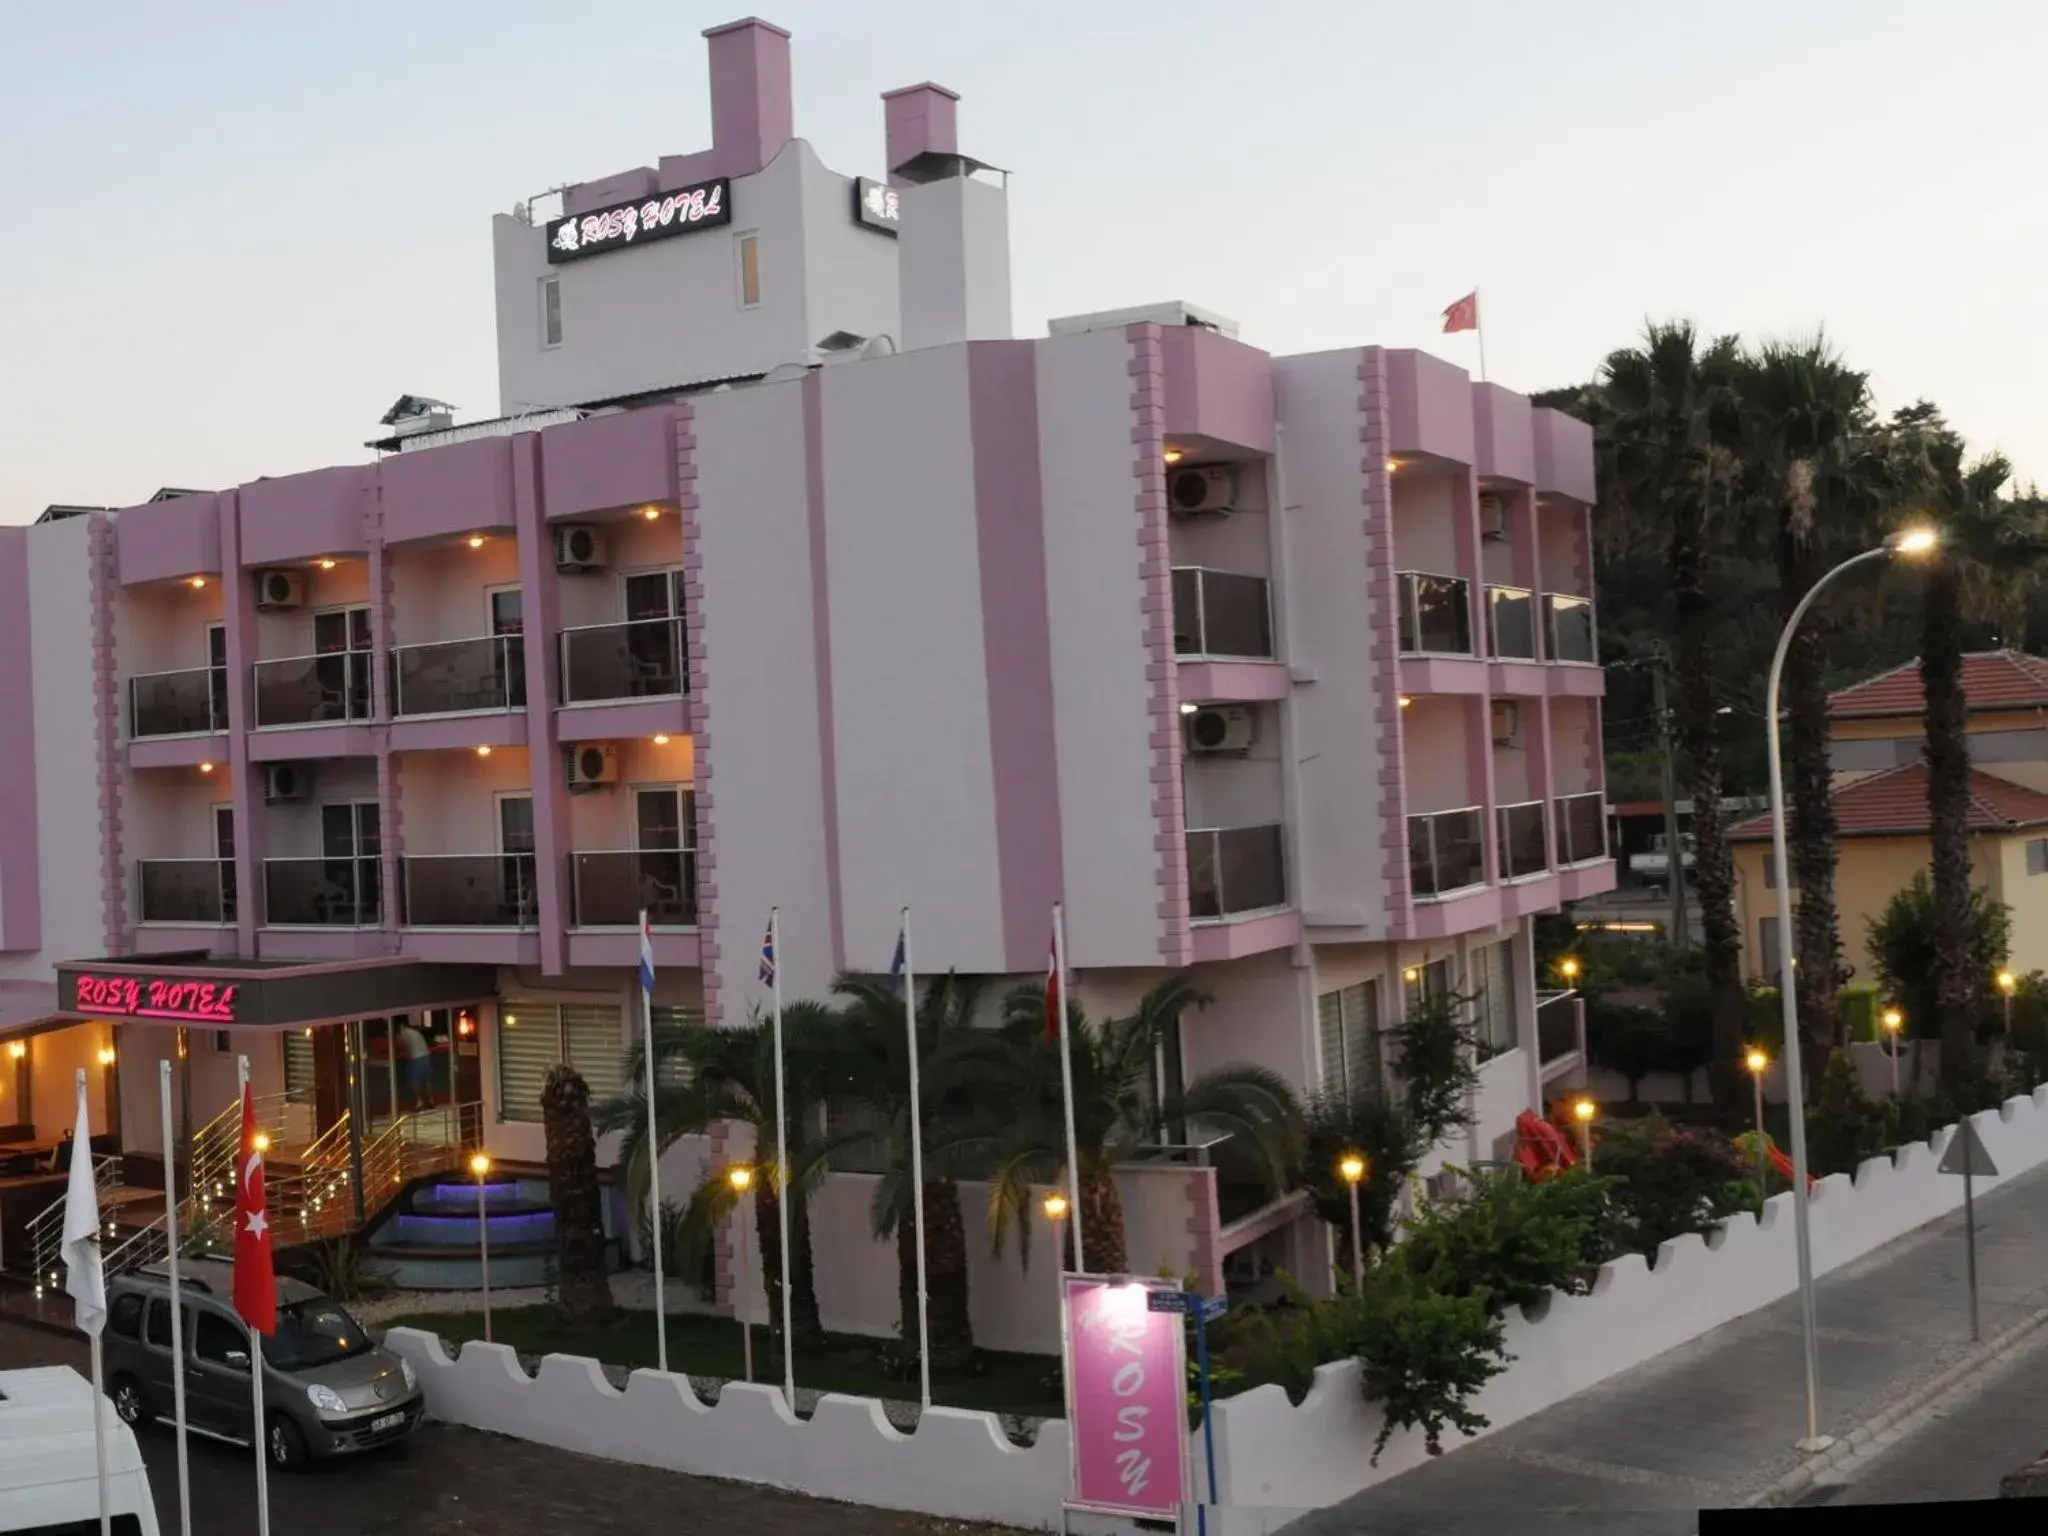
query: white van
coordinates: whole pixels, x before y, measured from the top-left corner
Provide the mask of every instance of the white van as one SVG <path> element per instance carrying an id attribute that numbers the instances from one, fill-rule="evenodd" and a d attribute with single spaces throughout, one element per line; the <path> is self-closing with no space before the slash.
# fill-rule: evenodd
<path id="1" fill-rule="evenodd" d="M 112 1530 L 119 1536 L 160 1536 L 147 1472 L 133 1434 L 86 1378 L 66 1366 L 0 1371 L 0 1532 L 8 1536 L 98 1536 L 99 1506 L 93 1420 L 95 1406 L 104 1420 Z"/>

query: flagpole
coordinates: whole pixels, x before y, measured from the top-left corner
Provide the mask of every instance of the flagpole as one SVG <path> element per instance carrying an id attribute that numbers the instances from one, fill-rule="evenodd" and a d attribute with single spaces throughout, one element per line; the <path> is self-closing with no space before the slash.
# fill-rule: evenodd
<path id="1" fill-rule="evenodd" d="M 249 1328 L 254 1433 L 259 1536 L 269 1536 L 270 1524 L 267 1484 L 269 1449 L 263 1390 L 264 1361 L 261 1344 L 261 1334 L 252 1321 Z M 250 1075 L 249 1057 L 242 1055 L 238 1057 L 238 1099 L 246 1099 Z M 246 1181 L 247 1169 L 237 1170 L 238 1181 Z M 267 1163 L 262 1173 L 267 1185 Z"/>
<path id="2" fill-rule="evenodd" d="M 1068 973 L 1064 929 L 1063 903 L 1056 902 L 1053 910 L 1056 982 L 1058 991 L 1058 1023 L 1067 1156 L 1069 1208 L 1074 1241 L 1075 1272 L 1085 1273 L 1082 1210 L 1070 1046 Z"/>
<path id="3" fill-rule="evenodd" d="M 166 1212 L 165 1218 L 172 1354 L 172 1373 L 178 1492 L 181 1536 L 191 1536 L 188 1447 L 182 1325 L 180 1240 L 178 1230 L 176 1161 L 173 1155 L 172 1066 L 168 1058 L 160 1062 L 160 1106 L 165 1169 Z"/>
<path id="4" fill-rule="evenodd" d="M 778 1223 L 780 1239 L 780 1275 L 785 1397 L 787 1405 L 794 1414 L 794 1356 L 790 1201 L 794 1197 L 789 1171 L 786 1128 L 787 1116 L 779 930 L 779 908 L 771 908 L 769 923 L 769 946 L 772 963 L 773 1044 L 775 1057 L 775 1105 L 778 1188 Z"/>
<path id="5" fill-rule="evenodd" d="M 666 1329 L 666 1304 L 663 1263 L 663 1217 L 659 1183 L 660 1148 L 657 1135 L 655 1050 L 651 1009 L 650 967 L 651 939 L 647 912 L 643 908 L 639 916 L 643 957 L 640 976 L 643 1011 L 647 1127 L 646 1138 L 649 1167 L 649 1189 L 658 1367 L 663 1373 L 669 1370 Z"/>
<path id="6" fill-rule="evenodd" d="M 915 970 L 912 955 L 909 907 L 903 907 L 901 936 L 904 958 L 904 997 L 908 1035 L 910 1107 L 921 1405 L 925 1410 L 931 1406 L 925 1211 L 922 1148 L 922 1111 L 918 1039 L 916 1025 Z"/>
<path id="7" fill-rule="evenodd" d="M 111 1509 L 106 1456 L 106 1448 L 102 1322 L 89 1327 L 94 1423 L 94 1445 L 99 1519 L 102 1536 L 111 1536 Z M 97 1268 L 102 1262 L 97 1252 L 100 1231 L 95 1183 L 92 1169 L 87 1074 L 82 1066 L 76 1073 L 76 1126 L 71 1155 L 74 1170 L 83 1156 L 87 1188 L 93 1190 L 93 1264 Z M 68 1188 L 65 1227 L 71 1227 Z M 102 1273 L 100 1293 L 103 1299 L 104 1282 Z M 70 1181 L 74 1189 L 77 1181 L 75 1173 Z"/>

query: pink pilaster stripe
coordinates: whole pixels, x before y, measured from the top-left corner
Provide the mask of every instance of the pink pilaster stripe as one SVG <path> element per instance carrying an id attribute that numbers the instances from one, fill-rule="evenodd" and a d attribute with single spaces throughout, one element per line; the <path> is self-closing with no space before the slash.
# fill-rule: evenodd
<path id="1" fill-rule="evenodd" d="M 1400 705 L 1397 566 L 1394 538 L 1392 477 L 1387 468 L 1391 439 L 1386 357 L 1382 348 L 1365 348 L 1358 368 L 1364 523 L 1369 599 L 1374 606 L 1375 653 L 1372 664 L 1379 683 L 1374 713 L 1379 725 L 1379 780 L 1384 788 L 1384 873 L 1387 884 L 1388 937 L 1403 937 L 1408 929 L 1412 900 L 1406 821 L 1405 766 Z"/>
<path id="2" fill-rule="evenodd" d="M 1188 1220 L 1192 1266 L 1198 1275 L 1202 1294 L 1221 1295 L 1225 1289 L 1222 1261 L 1220 1208 L 1214 1168 L 1190 1170 L 1187 1176 Z"/>
<path id="3" fill-rule="evenodd" d="M 1179 774 L 1180 728 L 1177 667 L 1171 621 L 1171 563 L 1165 483 L 1165 367 L 1159 326 L 1136 325 L 1129 327 L 1134 503 L 1144 628 L 1152 693 L 1149 705 L 1149 736 L 1154 755 L 1152 807 L 1156 825 L 1158 912 L 1161 922 L 1159 950 L 1167 964 L 1179 966 L 1192 962 L 1192 946 L 1187 887 L 1186 829 Z"/>
<path id="4" fill-rule="evenodd" d="M 126 954 L 129 947 L 125 871 L 123 866 L 121 745 L 124 733 L 116 649 L 115 605 L 119 590 L 116 545 L 112 520 L 105 514 L 93 514 L 89 530 L 90 607 L 94 648 L 95 748 L 100 826 L 100 859 L 105 953 L 111 957 Z"/>
<path id="5" fill-rule="evenodd" d="M 712 770 L 711 720 L 698 497 L 696 490 L 694 408 L 686 402 L 678 406 L 675 424 L 677 477 L 686 589 L 685 631 L 689 654 L 688 727 L 692 738 L 697 866 L 697 895 L 703 1013 L 706 1023 L 716 1028 L 721 1022 L 717 861 Z"/>
<path id="6" fill-rule="evenodd" d="M 390 652 L 393 621 L 394 563 L 385 541 L 381 477 L 373 466 L 362 478 L 363 528 L 366 547 L 372 635 L 372 736 L 376 762 L 381 851 L 382 923 L 388 953 L 399 953 L 404 830 L 400 780 L 390 744 Z"/>
<path id="7" fill-rule="evenodd" d="M 30 603 L 29 529 L 23 526 L 0 528 L 0 655 L 7 659 L 0 671 L 0 720 L 6 721 L 6 734 L 0 741 L 0 950 L 30 953 L 41 948 L 37 774 L 35 745 L 33 642 Z"/>
<path id="8" fill-rule="evenodd" d="M 845 954 L 836 773 L 836 733 L 830 629 L 830 599 L 825 522 L 826 496 L 822 425 L 822 374 L 813 370 L 801 385 L 808 513 L 810 572 L 813 599 L 814 655 L 820 750 L 821 797 L 827 904 L 834 971 L 845 968 Z"/>

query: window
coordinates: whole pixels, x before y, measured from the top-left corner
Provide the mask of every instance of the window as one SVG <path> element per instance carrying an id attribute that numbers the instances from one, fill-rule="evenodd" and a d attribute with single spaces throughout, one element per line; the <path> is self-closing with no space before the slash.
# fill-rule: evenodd
<path id="1" fill-rule="evenodd" d="M 1767 890 L 1777 890 L 1775 858 L 1767 851 L 1763 864 L 1764 885 Z M 2035 867 L 2033 855 L 2035 844 L 2029 844 L 2029 873 L 2048 872 L 2048 840 L 2041 840 L 2039 846 L 2043 853 L 2043 862 L 2039 869 Z M 1796 892 L 1799 888 L 1798 870 L 1791 868 L 1788 860 L 1788 871 L 1790 878 L 1790 888 Z"/>
<path id="2" fill-rule="evenodd" d="M 1408 966 L 1403 969 L 1404 998 L 1404 1017 L 1412 1017 L 1429 1004 L 1441 1001 L 1451 996 L 1449 959 L 1440 959 L 1422 964 Z"/>
<path id="3" fill-rule="evenodd" d="M 559 346 L 563 339 L 563 328 L 559 276 L 550 275 L 540 279 L 540 301 L 542 346 L 547 349 Z"/>
<path id="4" fill-rule="evenodd" d="M 2026 845 L 2026 871 L 2028 875 L 2048 874 L 2048 838 L 2029 839 Z"/>
<path id="5" fill-rule="evenodd" d="M 622 1011 L 616 1004 L 553 1004 L 507 1000 L 500 1006 L 496 1049 L 499 1091 L 498 1118 L 502 1121 L 541 1122 L 541 1091 L 552 1066 L 566 1061 L 586 1078 L 593 1103 L 619 1095 L 623 1087 L 622 1059 L 627 1049 L 622 1030 Z"/>
<path id="6" fill-rule="evenodd" d="M 1480 1059 L 1485 1060 L 1514 1048 L 1517 1042 L 1510 941 L 1484 947 L 1474 954 L 1471 962 L 1472 1016 Z"/>
<path id="7" fill-rule="evenodd" d="M 288 1031 L 283 1038 L 283 1065 L 284 1087 L 288 1102 L 311 1105 L 316 1101 L 316 1054 L 312 1027 Z"/>
<path id="8" fill-rule="evenodd" d="M 1761 919 L 1759 925 L 1759 946 L 1761 954 L 1761 974 L 1768 979 L 1774 980 L 1780 976 L 1782 963 L 1778 919 L 1774 916 Z"/>
<path id="9" fill-rule="evenodd" d="M 1318 997 L 1318 1020 L 1322 1055 L 1323 1089 L 1329 1095 L 1350 1100 L 1361 1094 L 1382 1097 L 1385 1089 L 1379 1034 L 1378 983 L 1374 980 L 1324 994 Z"/>
<path id="10" fill-rule="evenodd" d="M 200 1360 L 235 1369 L 247 1369 L 249 1350 L 249 1336 L 244 1330 L 217 1313 L 202 1310 L 197 1313 L 193 1344 L 194 1355 Z M 240 1362 L 230 1361 L 230 1355 L 242 1356 Z"/>
<path id="11" fill-rule="evenodd" d="M 701 1009 L 657 1004 L 652 1007 L 652 1022 L 657 1031 L 688 1026 L 701 1026 L 706 1022 Z M 657 1061 L 657 1082 L 659 1086 L 683 1087 L 688 1085 L 693 1075 L 687 1062 L 672 1057 Z"/>
<path id="12" fill-rule="evenodd" d="M 742 308 L 756 307 L 761 301 L 757 232 L 745 232 L 736 237 L 738 268 L 739 301 Z"/>
<path id="13" fill-rule="evenodd" d="M 144 1297 L 134 1292 L 129 1292 L 117 1296 L 110 1306 L 108 1315 L 109 1325 L 115 1334 L 133 1339 L 140 1333 L 144 1308 Z"/>
<path id="14" fill-rule="evenodd" d="M 159 1297 L 149 1301 L 147 1318 L 146 1341 L 149 1345 L 167 1350 L 172 1347 L 171 1317 L 168 1301 Z"/>

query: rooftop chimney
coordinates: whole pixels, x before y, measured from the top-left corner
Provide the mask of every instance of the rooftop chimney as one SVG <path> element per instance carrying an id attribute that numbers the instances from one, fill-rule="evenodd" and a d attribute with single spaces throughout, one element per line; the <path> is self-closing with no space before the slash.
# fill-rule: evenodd
<path id="1" fill-rule="evenodd" d="M 790 33 L 756 17 L 705 30 L 709 51 L 713 151 L 719 176 L 753 175 L 769 163 L 793 135 Z"/>
<path id="2" fill-rule="evenodd" d="M 887 166 L 893 181 L 899 168 L 924 153 L 957 154 L 957 93 L 933 83 L 928 82 L 884 93 Z"/>
<path id="3" fill-rule="evenodd" d="M 958 152 L 957 93 L 929 82 L 884 93 L 887 160 L 891 183 L 899 189 L 902 213 L 898 250 L 901 344 L 906 351 L 967 341 L 1010 339 L 1012 333 L 1006 186 L 975 179 L 976 171 L 990 168 Z"/>

